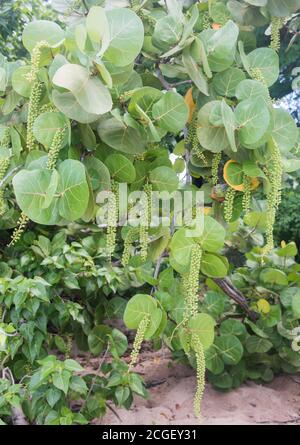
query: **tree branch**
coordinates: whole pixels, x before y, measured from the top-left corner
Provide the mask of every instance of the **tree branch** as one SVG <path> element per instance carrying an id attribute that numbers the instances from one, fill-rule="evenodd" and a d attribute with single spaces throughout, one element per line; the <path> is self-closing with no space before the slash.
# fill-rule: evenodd
<path id="1" fill-rule="evenodd" d="M 250 309 L 250 308 L 246 299 L 242 293 L 236 288 L 235 288 L 231 282 L 228 278 L 224 278 L 226 279 L 214 279 L 214 282 L 232 299 L 240 306 L 241 306 L 252 321 L 257 321 L 259 317 L 258 313 Z"/>

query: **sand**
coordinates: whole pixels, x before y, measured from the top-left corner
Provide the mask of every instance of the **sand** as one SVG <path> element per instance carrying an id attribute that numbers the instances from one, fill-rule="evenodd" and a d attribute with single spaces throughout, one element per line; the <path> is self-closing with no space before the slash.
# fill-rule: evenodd
<path id="1" fill-rule="evenodd" d="M 149 388 L 150 398 L 146 400 L 136 396 L 131 410 L 120 409 L 116 410 L 120 419 L 110 410 L 104 418 L 98 419 L 95 423 L 107 425 L 190 425 L 200 424 L 198 420 L 194 418 L 192 403 L 196 384 L 194 372 L 191 368 L 171 362 L 167 353 L 143 353 L 136 371 L 142 374 Z M 287 424 L 300 425 L 300 376 L 277 376 L 271 384 L 260 385 L 250 381 L 239 388 L 225 393 L 217 391 L 207 384 L 202 407 L 202 425 L 269 425 L 276 424 L 283 425 Z"/>

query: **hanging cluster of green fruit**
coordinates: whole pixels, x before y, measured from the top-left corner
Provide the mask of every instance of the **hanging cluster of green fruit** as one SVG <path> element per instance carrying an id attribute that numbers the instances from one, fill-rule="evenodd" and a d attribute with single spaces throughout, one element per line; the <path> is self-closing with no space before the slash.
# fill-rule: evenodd
<path id="1" fill-rule="evenodd" d="M 58 24 L 48 21 L 33 21 L 23 31 L 23 43 L 30 56 L 27 64 L 0 59 L 1 124 L 0 131 L 0 230 L 14 229 L 11 243 L 16 244 L 29 220 L 42 225 L 66 225 L 73 221 L 94 225 L 102 210 L 97 198 L 102 191 L 112 191 L 107 208 L 107 240 L 105 252 L 109 260 L 120 259 L 124 267 L 130 266 L 131 261 L 157 261 L 164 255 L 172 268 L 181 276 L 185 301 L 184 316 L 176 329 L 186 354 L 195 357 L 198 384 L 194 411 L 199 415 L 204 385 L 205 351 L 214 341 L 214 320 L 198 311 L 199 277 L 223 278 L 228 274 L 228 260 L 222 253 L 228 224 L 242 218 L 246 224 L 258 218 L 266 236 L 262 257 L 273 248 L 273 226 L 279 202 L 283 172 L 291 170 L 297 155 L 298 129 L 287 111 L 274 106 L 268 90 L 279 77 L 280 29 L 299 6 L 297 0 L 278 2 L 271 0 L 193 2 L 183 9 L 180 0 L 166 0 L 162 6 L 153 1 L 145 2 L 136 0 L 127 7 L 115 8 L 107 1 L 107 7 L 93 6 L 64 30 Z M 170 224 L 170 228 L 151 226 L 152 191 L 171 193 L 180 190 L 198 190 L 197 179 L 201 181 L 205 204 L 204 229 L 198 237 L 187 237 L 186 228 Z M 127 304 L 124 319 L 127 326 L 137 331 L 132 354 L 131 367 L 135 364 L 143 340 L 159 337 L 165 329 L 168 316 L 153 296 L 143 294 L 134 296 Z M 141 227 L 118 227 L 119 207 L 123 204 L 118 192 L 120 183 L 126 183 L 129 192 L 144 191 L 140 215 Z M 271 27 L 270 46 L 256 48 L 255 27 Z M 266 204 L 260 208 L 255 197 L 265 194 Z M 179 177 L 183 165 L 188 180 L 183 182 Z M 178 157 L 174 164 L 170 161 L 170 150 Z M 118 249 L 119 239 L 123 239 L 121 256 Z"/>

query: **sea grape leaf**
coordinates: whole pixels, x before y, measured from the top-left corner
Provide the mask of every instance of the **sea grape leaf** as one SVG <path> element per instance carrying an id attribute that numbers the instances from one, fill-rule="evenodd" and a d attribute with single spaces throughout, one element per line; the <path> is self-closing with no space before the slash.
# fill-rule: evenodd
<path id="1" fill-rule="evenodd" d="M 73 221 L 83 216 L 87 207 L 89 198 L 89 189 L 86 177 L 86 172 L 84 166 L 81 162 L 72 159 L 68 159 L 59 164 L 58 171 L 60 175 L 60 179 L 57 191 L 59 195 L 58 205 L 60 215 L 67 220 Z"/>
<path id="2" fill-rule="evenodd" d="M 113 148 L 120 151 L 131 154 L 143 153 L 145 146 L 146 142 L 142 136 L 139 130 L 127 125 L 122 121 L 121 121 L 113 116 L 100 120 L 97 130 L 100 137 L 104 143 Z"/>
<path id="3" fill-rule="evenodd" d="M 173 92 L 169 91 L 163 95 L 161 99 L 156 102 L 153 106 L 152 111 L 152 115 L 155 122 L 164 130 L 176 133 L 183 129 L 187 121 L 189 112 L 188 108 L 183 98 L 180 94 Z"/>
<path id="4" fill-rule="evenodd" d="M 39 142 L 47 148 L 51 146 L 55 134 L 58 130 L 62 129 L 66 126 L 67 127 L 64 136 L 64 140 L 61 146 L 65 146 L 68 142 L 69 138 L 69 120 L 65 117 L 63 113 L 57 112 L 44 112 L 38 116 L 34 122 L 33 128 L 33 132 L 36 139 Z"/>
<path id="5" fill-rule="evenodd" d="M 54 197 L 53 187 L 52 170 L 40 169 L 38 170 L 22 170 L 15 175 L 13 179 L 13 186 L 17 202 L 22 211 L 32 220 L 40 224 L 51 225 L 55 224 L 59 221 L 59 217 L 57 201 Z"/>
<path id="6" fill-rule="evenodd" d="M 102 83 L 98 77 L 90 77 L 89 71 L 85 68 L 76 64 L 65 64 L 58 69 L 54 75 L 53 79 L 53 83 L 57 86 L 64 88 L 70 91 L 84 110 L 89 113 L 100 115 L 110 111 L 112 107 L 112 100 L 109 91 Z"/>
<path id="7" fill-rule="evenodd" d="M 23 43 L 26 49 L 31 52 L 38 42 L 42 41 L 46 41 L 51 48 L 55 48 L 59 46 L 63 43 L 65 37 L 65 33 L 57 23 L 51 21 L 45 20 L 36 20 L 29 23 L 24 29 L 22 36 Z"/>
<path id="8" fill-rule="evenodd" d="M 52 95 L 53 103 L 58 109 L 60 111 L 68 117 L 68 118 L 84 124 L 93 122 L 99 119 L 99 115 L 97 114 L 87 112 L 78 102 L 75 97 L 71 92 L 66 92 L 62 93 L 56 90 L 53 90 Z"/>
<path id="9" fill-rule="evenodd" d="M 267 86 L 269 87 L 275 83 L 278 78 L 279 74 L 279 58 L 277 54 L 273 49 L 269 48 L 258 48 L 246 55 L 250 65 L 250 70 L 256 68 L 260 71 L 262 75 Z"/>
<path id="10" fill-rule="evenodd" d="M 118 66 L 126 66 L 133 62 L 134 60 L 141 51 L 144 39 L 144 28 L 141 20 L 134 11 L 126 8 L 116 8 L 106 11 L 106 15 L 109 27 L 109 35 L 110 39 L 108 47 L 104 54 L 105 59 Z"/>
<path id="11" fill-rule="evenodd" d="M 235 111 L 235 115 L 238 126 L 239 124 L 239 129 L 238 133 L 242 144 L 249 145 L 254 144 L 261 139 L 267 130 L 269 126 L 270 120 L 270 114 L 268 109 L 263 99 L 259 98 L 254 99 L 250 99 L 244 100 L 238 104 Z"/>

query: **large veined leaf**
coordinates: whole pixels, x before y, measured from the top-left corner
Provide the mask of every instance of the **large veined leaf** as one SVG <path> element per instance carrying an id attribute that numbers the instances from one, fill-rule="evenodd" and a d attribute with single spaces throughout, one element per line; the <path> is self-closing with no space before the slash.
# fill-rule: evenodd
<path id="1" fill-rule="evenodd" d="M 83 216 L 88 205 L 89 195 L 89 189 L 86 177 L 86 172 L 82 163 L 75 160 L 68 159 L 59 164 L 58 171 L 60 175 L 60 179 L 57 191 L 59 195 L 58 205 L 60 215 L 64 218 L 71 221 L 75 220 Z"/>
<path id="2" fill-rule="evenodd" d="M 267 130 L 269 126 L 270 120 L 270 114 L 264 100 L 259 98 L 244 100 L 239 103 L 235 111 L 235 115 L 237 123 L 239 126 L 239 136 L 241 143 L 247 145 L 251 145 L 255 143 L 261 139 Z"/>
<path id="3" fill-rule="evenodd" d="M 70 91 L 74 96 L 83 109 L 89 113 L 100 115 L 110 111 L 112 107 L 112 100 L 108 90 L 97 77 L 90 77 L 88 70 L 81 66 L 76 64 L 65 64 L 57 70 L 53 78 L 53 83 L 57 86 L 64 88 Z"/>
<path id="4" fill-rule="evenodd" d="M 109 32 L 110 40 L 108 48 L 104 54 L 106 59 L 118 66 L 125 66 L 133 62 L 139 53 L 142 47 L 144 38 L 144 30 L 142 21 L 132 10 L 124 8 L 116 8 L 111 10 L 106 11 L 106 15 L 109 27 Z"/>
<path id="5" fill-rule="evenodd" d="M 111 147 L 115 149 L 123 152 L 132 154 L 143 153 L 146 144 L 145 137 L 143 138 L 141 134 L 137 129 L 127 125 L 123 122 L 116 118 L 112 116 L 113 117 L 106 118 L 100 121 L 97 130 L 100 137 L 104 143 Z"/>
<path id="6" fill-rule="evenodd" d="M 267 339 L 261 338 L 257 336 L 253 335 L 250 335 L 246 340 L 245 346 L 247 350 L 250 354 L 257 353 L 265 353 L 269 351 L 273 346 L 273 344 Z"/>
<path id="7" fill-rule="evenodd" d="M 286 286 L 288 285 L 288 279 L 285 273 L 281 270 L 269 267 L 261 271 L 260 275 L 260 279 L 265 283 L 268 283 L 273 285 Z"/>
<path id="8" fill-rule="evenodd" d="M 203 74 L 201 67 L 199 67 L 187 49 L 183 52 L 182 61 L 184 66 L 187 72 L 187 73 L 190 77 L 199 90 L 199 91 L 208 96 L 209 95 L 208 90 L 208 85 L 206 80 Z"/>
<path id="9" fill-rule="evenodd" d="M 223 27 L 213 33 L 213 35 L 208 39 L 206 43 L 206 47 L 208 54 L 208 62 L 210 67 L 212 71 L 219 72 L 223 71 L 228 68 L 233 62 L 235 56 L 235 52 L 239 30 L 238 26 L 232 21 L 230 19 Z"/>
<path id="10" fill-rule="evenodd" d="M 153 118 L 158 125 L 165 130 L 170 131 L 176 133 L 183 129 L 187 121 L 189 112 L 188 108 L 182 96 L 177 93 L 169 91 L 170 92 L 165 93 L 161 99 L 153 105 L 152 112 Z"/>
<path id="11" fill-rule="evenodd" d="M 225 334 L 227 335 L 222 335 L 216 338 L 215 343 L 220 353 L 225 364 L 232 365 L 236 365 L 241 359 L 243 355 L 243 347 L 239 339 L 235 335 Z"/>
<path id="12" fill-rule="evenodd" d="M 174 233 L 171 241 L 170 246 L 171 253 L 174 259 L 178 264 L 180 266 L 186 267 L 190 264 L 191 254 L 192 249 L 195 244 L 194 238 L 186 236 L 186 228 L 182 228 Z"/>
<path id="13" fill-rule="evenodd" d="M 128 106 L 128 110 L 130 114 L 136 117 L 141 117 L 138 107 L 142 109 L 147 115 L 149 115 L 155 102 L 162 98 L 163 94 L 160 90 L 152 87 L 143 87 L 134 92 L 132 96 Z"/>
<path id="14" fill-rule="evenodd" d="M 123 155 L 119 154 L 112 154 L 106 158 L 105 163 L 108 169 L 112 178 L 116 181 L 120 183 L 130 183 L 134 181 L 136 177 L 135 169 L 131 161 Z"/>
<path id="15" fill-rule="evenodd" d="M 211 113 L 213 109 L 220 102 L 216 101 L 211 101 L 203 106 L 199 111 L 198 116 L 197 136 L 200 143 L 204 148 L 215 153 L 219 152 L 225 149 L 229 146 L 229 143 L 226 131 L 222 123 L 218 126 L 211 124 L 210 119 Z"/>
<path id="16" fill-rule="evenodd" d="M 231 97 L 235 96 L 236 88 L 245 78 L 244 72 L 238 68 L 230 68 L 225 71 L 216 74 L 213 79 L 213 85 L 217 93 L 227 97 Z"/>
<path id="17" fill-rule="evenodd" d="M 270 102 L 269 92 L 266 86 L 264 85 L 260 82 L 255 80 L 250 79 L 246 79 L 242 81 L 241 81 L 238 85 L 235 92 L 235 95 L 239 101 L 250 99 L 263 98 L 267 104 Z"/>
<path id="18" fill-rule="evenodd" d="M 222 225 L 214 219 L 208 216 L 204 216 L 204 228 L 203 233 L 198 240 L 204 250 L 210 252 L 216 252 L 221 249 L 224 245 L 226 232 Z"/>
<path id="19" fill-rule="evenodd" d="M 64 40 L 65 36 L 64 32 L 57 23 L 46 20 L 35 20 L 28 24 L 24 29 L 22 36 L 23 43 L 26 49 L 31 52 L 37 43 L 41 41 L 46 41 L 51 48 L 55 48 L 62 44 Z"/>
<path id="20" fill-rule="evenodd" d="M 87 32 L 91 40 L 96 43 L 101 44 L 101 53 L 103 54 L 107 49 L 109 45 L 110 39 L 110 34 L 109 25 L 104 8 L 97 6 L 92 6 L 87 16 L 86 21 L 86 26 Z"/>
<path id="21" fill-rule="evenodd" d="M 235 139 L 236 122 L 234 113 L 230 107 L 225 101 L 224 99 L 220 104 L 220 112 L 223 124 L 224 125 L 228 140 L 232 151 L 236 152 L 237 150 Z"/>
<path id="22" fill-rule="evenodd" d="M 163 51 L 166 51 L 177 44 L 180 40 L 182 35 L 183 29 L 183 25 L 178 20 L 173 17 L 168 15 L 164 17 L 157 21 L 154 30 L 152 38 L 153 45 Z"/>
<path id="23" fill-rule="evenodd" d="M 58 177 L 57 172 L 45 169 L 38 170 L 22 170 L 13 177 L 13 187 L 18 205 L 25 214 L 32 220 L 40 224 L 51 225 L 58 223 L 60 218 L 59 217 L 57 201 L 54 197 L 58 183 Z"/>
<path id="24" fill-rule="evenodd" d="M 157 304 L 154 298 L 149 295 L 145 294 L 137 294 L 130 299 L 126 306 L 124 314 L 124 322 L 129 329 L 137 329 L 140 323 L 145 316 L 151 316 L 155 312 L 157 308 Z"/>
<path id="25" fill-rule="evenodd" d="M 109 336 L 111 333 L 111 328 L 106 325 L 96 325 L 91 331 L 88 336 L 88 343 L 90 351 L 95 355 L 99 355 L 103 350 L 107 344 Z"/>
<path id="26" fill-rule="evenodd" d="M 223 372 L 224 368 L 224 364 L 220 354 L 217 348 L 213 345 L 206 351 L 205 352 L 205 360 L 206 368 L 213 374 L 218 375 Z"/>
<path id="27" fill-rule="evenodd" d="M 106 190 L 110 190 L 111 182 L 110 173 L 106 165 L 94 156 L 85 157 L 84 164 L 87 170 L 91 183 L 92 188 L 94 191 L 99 190 L 99 191 Z"/>
<path id="28" fill-rule="evenodd" d="M 34 122 L 33 128 L 33 132 L 36 140 L 42 144 L 47 148 L 51 146 L 55 134 L 58 130 L 62 129 L 66 126 L 67 127 L 65 132 L 64 139 L 62 146 L 64 146 L 68 143 L 69 135 L 69 122 L 67 118 L 62 113 L 54 112 L 47 112 L 40 114 Z"/>
<path id="29" fill-rule="evenodd" d="M 277 54 L 273 49 L 269 48 L 258 48 L 246 55 L 250 65 L 250 70 L 255 68 L 259 69 L 263 77 L 265 82 L 268 87 L 275 83 L 279 75 L 279 58 Z"/>
<path id="30" fill-rule="evenodd" d="M 209 315 L 204 313 L 200 313 L 191 318 L 188 324 L 188 329 L 191 335 L 196 335 L 201 342 L 204 349 L 208 349 L 212 344 L 214 340 L 214 334 L 215 320 Z"/>
<path id="31" fill-rule="evenodd" d="M 273 129 L 271 133 L 271 136 L 273 140 L 278 146 L 281 152 L 286 153 L 295 147 L 296 143 L 298 139 L 298 129 L 294 120 L 290 114 L 286 111 L 282 109 L 278 108 L 279 109 L 273 109 L 272 112 Z"/>
<path id="32" fill-rule="evenodd" d="M 227 266 L 223 260 L 218 256 L 211 253 L 205 253 L 202 255 L 201 266 L 201 272 L 205 275 L 209 277 L 218 278 L 222 278 L 226 276 L 228 267 Z"/>
<path id="33" fill-rule="evenodd" d="M 268 10 L 270 11 L 271 15 L 279 17 L 285 17 L 290 15 L 291 13 L 296 12 L 299 8 L 299 0 L 284 0 L 280 1 L 276 0 L 268 0 Z"/>
<path id="34" fill-rule="evenodd" d="M 159 191 L 165 191 L 172 192 L 177 190 L 179 181 L 176 172 L 172 169 L 165 166 L 161 166 L 154 169 L 150 172 L 150 180 L 154 190 Z"/>
<path id="35" fill-rule="evenodd" d="M 77 122 L 85 124 L 93 122 L 99 119 L 99 115 L 91 113 L 89 113 L 83 109 L 71 92 L 67 92 L 61 93 L 57 90 L 53 90 L 52 95 L 53 102 L 56 107 L 64 114 L 70 119 L 77 121 Z"/>
<path id="36" fill-rule="evenodd" d="M 12 84 L 13 88 L 16 92 L 22 96 L 29 98 L 32 86 L 30 81 L 26 77 L 29 73 L 31 71 L 31 67 L 29 66 L 22 66 L 17 69 L 14 72 L 12 76 Z"/>

